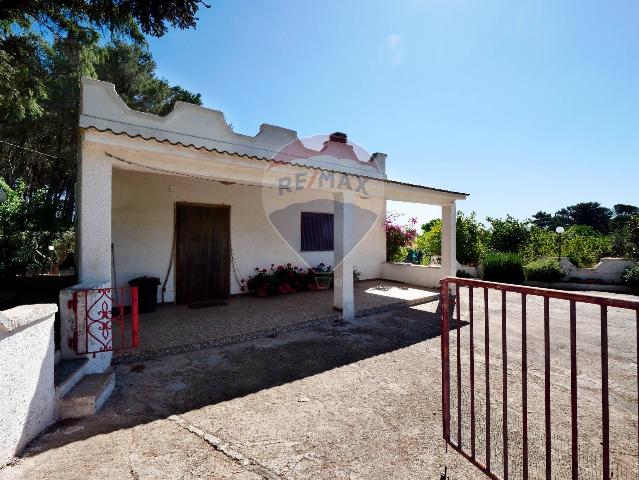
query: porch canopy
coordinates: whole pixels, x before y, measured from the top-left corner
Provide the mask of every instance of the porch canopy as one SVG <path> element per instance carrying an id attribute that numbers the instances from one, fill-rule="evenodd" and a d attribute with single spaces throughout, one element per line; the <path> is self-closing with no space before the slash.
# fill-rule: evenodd
<path id="1" fill-rule="evenodd" d="M 323 155 L 302 145 L 294 131 L 264 124 L 255 137 L 236 134 L 228 126 L 221 112 L 189 104 L 178 102 L 172 112 L 163 117 L 135 111 L 128 108 L 117 94 L 112 84 L 83 78 L 80 116 L 81 144 L 78 177 L 78 272 L 81 283 L 103 283 L 111 279 L 112 182 L 114 169 L 151 173 L 274 189 L 302 189 L 310 181 L 319 182 L 323 192 L 334 195 L 334 307 L 342 311 L 345 318 L 354 316 L 353 263 L 350 253 L 354 242 L 352 225 L 355 198 L 360 197 L 435 205 L 442 207 L 442 276 L 456 275 L 455 251 L 456 201 L 467 198 L 467 194 L 394 181 L 385 177 L 385 154 L 373 154 L 367 162 L 358 161 L 348 151 L 345 160 L 337 164 L 331 155 Z M 332 148 L 352 149 L 345 141 L 343 145 L 328 145 Z"/>

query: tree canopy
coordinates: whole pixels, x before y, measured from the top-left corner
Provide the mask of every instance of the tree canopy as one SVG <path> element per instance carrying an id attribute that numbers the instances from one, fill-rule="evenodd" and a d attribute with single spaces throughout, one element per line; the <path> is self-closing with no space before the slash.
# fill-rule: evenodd
<path id="1" fill-rule="evenodd" d="M 0 120 L 15 119 L 19 120 L 42 115 L 46 110 L 43 104 L 47 97 L 47 47 L 52 42 L 65 41 L 71 45 L 94 46 L 103 38 L 119 38 L 138 43 L 144 43 L 144 34 L 157 37 L 164 35 L 170 27 L 183 29 L 195 27 L 200 6 L 209 7 L 201 0 L 174 0 L 170 1 L 140 0 L 62 0 L 55 2 L 40 0 L 18 0 L 0 5 L 0 110 Z M 66 52 L 76 56 L 75 63 L 82 63 L 82 50 Z"/>
<path id="2" fill-rule="evenodd" d="M 129 35 L 136 33 L 138 25 L 145 34 L 158 37 L 164 35 L 169 27 L 184 29 L 195 27 L 197 19 L 196 15 L 200 6 L 208 6 L 201 0 L 174 0 L 170 1 L 154 0 L 58 0 L 54 2 L 43 0 L 16 0 L 0 7 L 0 22 L 8 22 L 22 24 L 36 22 L 60 34 L 71 32 L 77 34 L 81 33 L 85 36 L 95 35 L 96 30 L 107 29 L 113 31 L 121 31 Z"/>
<path id="3" fill-rule="evenodd" d="M 163 115 L 170 111 L 177 100 L 201 104 L 200 95 L 158 77 L 155 63 L 141 32 L 157 35 L 164 34 L 167 25 L 187 28 L 195 25 L 197 5 L 205 5 L 199 1 L 165 2 L 78 2 L 74 1 L 60 2 L 53 7 L 53 2 L 23 1 L 9 7 L 0 7 L 0 175 L 12 188 L 22 179 L 26 188 L 19 190 L 28 196 L 46 187 L 47 199 L 62 203 L 62 216 L 68 221 L 72 220 L 75 204 L 74 190 L 79 136 L 77 127 L 81 76 L 87 76 L 114 83 L 123 100 L 133 109 Z"/>
<path id="4" fill-rule="evenodd" d="M 540 211 L 533 215 L 530 220 L 536 226 L 543 229 L 554 229 L 559 226 L 568 227 L 575 225 L 585 225 L 591 227 L 600 233 L 606 234 L 611 231 L 617 231 L 623 228 L 629 219 L 633 216 L 639 214 L 639 207 L 625 204 L 616 204 L 612 210 L 603 206 L 597 202 L 583 202 L 560 209 L 553 215 L 546 212 Z"/>
<path id="5" fill-rule="evenodd" d="M 75 210 L 75 189 L 79 135 L 78 124 L 81 76 L 86 76 L 114 83 L 123 100 L 133 109 L 163 115 L 169 112 L 177 100 L 201 104 L 200 95 L 157 76 L 155 63 L 143 35 L 162 36 L 169 27 L 194 28 L 198 8 L 207 4 L 200 0 L 155 1 L 147 0 L 64 0 L 56 2 L 37 0 L 19 0 L 0 5 L 0 181 L 12 199 L 0 212 L 0 277 L 21 272 L 38 262 L 38 254 L 50 245 L 67 244 Z"/>

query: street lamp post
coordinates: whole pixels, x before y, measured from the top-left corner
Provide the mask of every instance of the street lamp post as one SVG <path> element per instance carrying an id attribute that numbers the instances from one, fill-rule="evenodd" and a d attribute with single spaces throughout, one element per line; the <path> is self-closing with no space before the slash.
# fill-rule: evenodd
<path id="1" fill-rule="evenodd" d="M 558 226 L 555 231 L 558 235 L 558 259 L 560 263 L 561 261 L 561 253 L 562 239 L 562 235 L 565 231 L 564 227 Z"/>

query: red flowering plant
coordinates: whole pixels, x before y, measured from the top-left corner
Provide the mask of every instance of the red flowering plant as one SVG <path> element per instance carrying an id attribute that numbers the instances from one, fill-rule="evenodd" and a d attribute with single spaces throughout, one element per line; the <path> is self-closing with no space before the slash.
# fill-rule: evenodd
<path id="1" fill-rule="evenodd" d="M 411 217 L 406 224 L 402 225 L 395 222 L 402 215 L 398 214 L 388 214 L 384 223 L 384 227 L 386 235 L 386 260 L 390 262 L 395 261 L 401 261 L 401 248 L 410 246 L 414 241 L 417 235 L 417 231 L 415 227 L 417 220 L 415 217 Z"/>
<path id="2" fill-rule="evenodd" d="M 252 292 L 256 292 L 262 290 L 266 290 L 269 294 L 273 287 L 273 277 L 269 270 L 262 268 L 255 267 L 256 275 L 250 276 L 246 284 L 248 290 Z"/>
<path id="3" fill-rule="evenodd" d="M 270 295 L 280 293 L 285 294 L 308 289 L 309 280 L 308 275 L 305 270 L 288 263 L 285 265 L 279 265 L 271 264 L 270 269 L 262 268 L 255 268 L 256 274 L 248 279 L 247 286 L 250 292 L 257 292 L 266 290 Z"/>
<path id="4" fill-rule="evenodd" d="M 304 270 L 289 263 L 285 265 L 281 265 L 274 269 L 274 275 L 277 287 L 280 293 L 293 293 L 297 291 L 304 290 L 307 288 L 307 281 L 305 281 L 305 274 Z"/>

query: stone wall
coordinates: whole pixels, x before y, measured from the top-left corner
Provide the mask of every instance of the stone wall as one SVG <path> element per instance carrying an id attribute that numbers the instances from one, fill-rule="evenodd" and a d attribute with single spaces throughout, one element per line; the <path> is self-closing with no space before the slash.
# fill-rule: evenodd
<path id="1" fill-rule="evenodd" d="M 416 265 L 408 263 L 383 263 L 381 266 L 381 274 L 383 279 L 406 283 L 412 285 L 430 288 L 439 288 L 439 282 L 444 276 L 444 269 L 440 266 L 432 266 Z"/>
<path id="2" fill-rule="evenodd" d="M 631 260 L 619 258 L 602 258 L 600 262 L 593 268 L 578 268 L 566 258 L 562 256 L 561 261 L 561 267 L 566 273 L 565 280 L 576 282 L 595 282 L 607 284 L 623 284 L 622 277 L 627 269 L 633 267 L 636 263 Z"/>
<path id="3" fill-rule="evenodd" d="M 55 421 L 54 354 L 54 317 L 58 307 L 52 303 L 40 305 L 24 305 L 0 312 L 0 390 L 0 466 L 7 464 L 17 454 L 38 434 Z"/>

